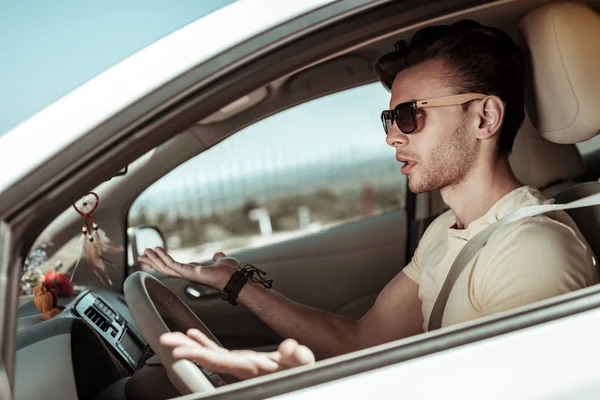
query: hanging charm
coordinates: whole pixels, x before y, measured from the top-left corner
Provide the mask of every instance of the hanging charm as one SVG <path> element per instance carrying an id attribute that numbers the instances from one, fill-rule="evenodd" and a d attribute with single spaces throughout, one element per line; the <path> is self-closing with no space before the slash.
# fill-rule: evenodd
<path id="1" fill-rule="evenodd" d="M 98 224 L 95 218 L 92 214 L 97 208 L 100 200 L 98 195 L 94 192 L 90 192 L 72 205 L 77 212 L 84 220 L 82 228 L 81 245 L 81 251 L 82 255 L 87 261 L 98 278 L 104 283 L 113 284 L 108 275 L 106 264 L 117 267 L 101 255 L 105 252 L 116 252 L 123 251 L 122 247 L 117 245 L 111 244 L 109 239 L 105 232 L 99 228 Z"/>
<path id="2" fill-rule="evenodd" d="M 46 287 L 45 283 L 40 283 L 33 289 L 34 297 L 34 303 L 42 315 L 43 322 L 52 318 L 61 312 L 65 307 L 58 305 L 58 297 L 55 291 Z"/>

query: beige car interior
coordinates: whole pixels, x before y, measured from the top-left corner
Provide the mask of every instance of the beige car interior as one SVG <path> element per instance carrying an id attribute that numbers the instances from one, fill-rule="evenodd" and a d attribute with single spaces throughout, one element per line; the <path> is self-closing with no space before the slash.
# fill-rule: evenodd
<path id="1" fill-rule="evenodd" d="M 519 25 L 519 38 L 530 52 L 530 84 L 527 91 L 526 107 L 533 126 L 538 129 L 540 135 L 552 142 L 570 144 L 588 140 L 600 133 L 600 115 L 597 111 L 600 104 L 600 70 L 594 67 L 598 60 L 600 45 L 597 40 L 587 40 L 600 35 L 600 15 L 584 5 L 573 3 L 558 3 L 537 10 L 528 14 Z M 600 220 L 597 207 L 574 210 L 570 213 L 597 256 L 600 250 L 597 231 Z M 576 171 L 581 169 L 580 163 L 574 158 L 557 158 L 553 165 L 561 165 L 563 170 L 559 172 L 547 164 L 547 175 L 555 181 L 546 190 L 557 189 L 566 183 L 568 178 L 573 179 Z M 585 195 L 598 192 L 600 188 L 599 182 L 590 182 L 580 195 Z M 573 191 L 568 191 L 563 194 L 551 193 L 561 202 L 574 200 Z M 543 154 L 547 156 L 554 156 L 549 149 L 536 147 L 530 154 Z"/>
<path id="2" fill-rule="evenodd" d="M 575 144 L 590 139 L 600 132 L 600 16 L 591 7 L 600 10 L 600 0 L 586 1 L 587 5 L 574 2 L 551 2 L 546 0 L 495 1 L 451 14 L 390 29 L 375 40 L 351 44 L 344 52 L 315 59 L 304 68 L 291 74 L 274 78 L 272 82 L 245 95 L 243 101 L 235 102 L 212 115 L 199 117 L 198 122 L 129 165 L 127 174 L 103 183 L 96 190 L 103 202 L 95 215 L 112 240 L 125 244 L 127 214 L 132 203 L 144 190 L 176 167 L 213 146 L 246 126 L 285 109 L 322 96 L 376 81 L 371 67 L 380 55 L 390 50 L 397 39 L 409 38 L 422 26 L 450 23 L 466 18 L 501 28 L 510 33 L 529 51 L 531 59 L 527 107 L 528 117 L 516 139 L 510 162 L 517 177 L 522 182 L 539 188 L 549 197 L 586 180 L 586 165 Z M 407 263 L 407 235 L 411 232 L 418 236 L 430 221 L 446 209 L 438 193 L 417 195 L 413 221 L 407 219 L 407 211 L 400 210 L 293 240 L 234 254 L 242 261 L 260 265 L 276 283 L 275 288 L 295 301 L 353 318 L 359 318 L 370 308 L 379 292 Z M 177 279 L 162 279 L 163 283 L 219 338 L 225 337 L 224 344 L 263 350 L 271 349 L 281 339 L 254 316 L 241 307 L 232 307 L 216 296 L 194 300 L 185 294 L 190 283 Z M 44 234 L 50 236 L 55 244 L 66 243 L 80 228 L 80 217 L 69 208 L 48 226 Z M 598 228 L 599 218 L 591 209 L 572 213 L 597 255 L 600 249 L 590 237 L 590 230 Z M 369 349 L 298 369 L 303 370 L 350 360 L 378 350 Z M 97 280 L 88 268 L 78 267 L 75 281 L 98 287 Z M 270 381 L 295 372 L 290 371 L 234 385 L 241 388 Z M 123 271 L 111 270 L 117 292 L 123 289 Z M 18 392 L 27 393 L 27 386 L 17 378 Z M 177 375 L 183 381 L 189 378 L 186 366 Z M 383 140 L 383 133 L 373 132 L 373 140 Z M 160 332 L 148 332 L 142 327 L 143 335 L 156 335 Z M 113 259 L 121 266 L 124 259 Z"/>

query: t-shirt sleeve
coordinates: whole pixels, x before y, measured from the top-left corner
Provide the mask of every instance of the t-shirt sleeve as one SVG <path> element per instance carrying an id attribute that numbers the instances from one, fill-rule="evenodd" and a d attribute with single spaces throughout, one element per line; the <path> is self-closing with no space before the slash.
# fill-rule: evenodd
<path id="1" fill-rule="evenodd" d="M 422 258 L 423 252 L 427 252 L 430 247 L 438 241 L 439 241 L 440 235 L 446 234 L 447 226 L 449 226 L 449 221 L 453 218 L 453 214 L 448 211 L 437 217 L 427 228 L 423 234 L 415 251 L 411 261 L 408 265 L 405 266 L 402 272 L 412 280 L 418 284 L 420 284 L 421 278 L 421 265 L 420 261 Z"/>
<path id="2" fill-rule="evenodd" d="M 593 265 L 592 254 L 587 245 L 578 238 L 572 228 L 544 217 L 535 217 L 520 224 L 503 238 L 487 244 L 494 246 L 490 253 L 488 262 L 483 265 L 483 270 L 474 274 L 472 290 L 474 306 L 479 309 L 482 315 L 487 315 L 521 306 L 579 289 L 596 283 L 598 278 L 595 265 Z"/>
<path id="3" fill-rule="evenodd" d="M 420 258 L 422 249 L 425 247 L 425 242 L 422 238 L 415 251 L 410 263 L 403 268 L 402 272 L 417 284 L 420 284 L 421 278 Z M 423 234 L 423 238 L 427 238 L 427 231 Z"/>
<path id="4" fill-rule="evenodd" d="M 421 273 L 419 267 L 419 265 L 417 259 L 417 253 L 415 250 L 415 255 L 412 259 L 410 263 L 403 268 L 402 272 L 417 284 L 420 284 Z"/>

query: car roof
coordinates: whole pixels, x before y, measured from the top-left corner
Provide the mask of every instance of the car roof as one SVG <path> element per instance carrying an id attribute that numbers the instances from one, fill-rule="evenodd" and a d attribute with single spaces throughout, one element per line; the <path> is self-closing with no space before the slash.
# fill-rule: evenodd
<path id="1" fill-rule="evenodd" d="M 0 137 L 0 167 L 3 172 L 0 176 L 0 193 L 75 142 L 83 135 L 119 112 L 168 82 L 224 51 L 256 35 L 295 17 L 338 0 L 304 0 L 300 2 L 281 2 L 277 0 L 239 0 L 182 28 L 136 53 L 82 85 Z"/>

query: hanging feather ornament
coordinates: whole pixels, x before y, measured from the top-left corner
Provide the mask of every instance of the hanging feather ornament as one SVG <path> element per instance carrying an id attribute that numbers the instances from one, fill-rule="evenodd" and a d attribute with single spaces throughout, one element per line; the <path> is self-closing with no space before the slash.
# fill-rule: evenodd
<path id="1" fill-rule="evenodd" d="M 81 253 L 91 267 L 96 276 L 104 283 L 112 284 L 107 271 L 107 264 L 116 268 L 118 267 L 102 256 L 104 252 L 108 253 L 123 251 L 122 247 L 111 243 L 108 237 L 104 231 L 100 229 L 96 220 L 92 213 L 96 210 L 99 205 L 100 200 L 98 195 L 94 192 L 90 192 L 72 205 L 77 212 L 84 220 L 82 228 L 81 245 Z"/>

